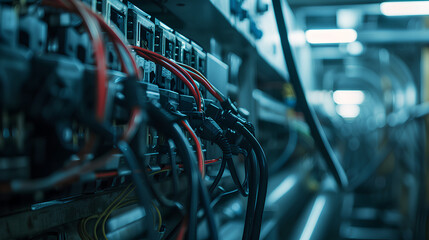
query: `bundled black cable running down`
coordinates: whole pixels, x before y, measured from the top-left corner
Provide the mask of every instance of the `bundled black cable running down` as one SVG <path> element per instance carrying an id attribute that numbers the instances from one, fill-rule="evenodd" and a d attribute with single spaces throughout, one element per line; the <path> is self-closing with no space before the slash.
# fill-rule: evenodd
<path id="1" fill-rule="evenodd" d="M 210 239 L 214 240 L 218 240 L 218 234 L 216 229 L 217 229 L 210 203 L 211 203 L 210 197 L 205 185 L 204 185 L 202 177 L 199 177 L 199 191 L 205 213 L 207 217 L 207 221 L 208 227 L 210 230 Z"/>
<path id="2" fill-rule="evenodd" d="M 212 141 L 219 146 L 223 153 L 223 161 L 225 161 L 228 165 L 228 167 L 230 171 L 232 179 L 241 195 L 245 197 L 249 196 L 248 195 L 248 191 L 244 188 L 246 188 L 246 183 L 245 181 L 242 185 L 241 183 L 232 157 L 232 152 L 231 147 L 227 139 L 222 135 Z M 219 181 L 216 182 L 218 175 L 215 180 L 209 190 L 211 192 L 213 186 L 213 191 L 214 189 Z M 213 185 L 215 184 L 216 184 L 214 187 Z"/>
<path id="3" fill-rule="evenodd" d="M 266 163 L 266 157 L 264 152 L 262 148 L 259 143 L 250 131 L 240 122 L 236 122 L 236 126 L 235 129 L 244 136 L 251 146 L 256 155 L 259 167 L 259 185 L 256 204 L 255 209 L 254 220 L 252 226 L 252 232 L 249 237 L 252 239 L 259 239 L 262 222 L 262 220 L 265 204 L 265 200 L 267 191 L 268 177 L 268 169 Z"/>
<path id="4" fill-rule="evenodd" d="M 141 90 L 142 90 L 137 84 L 136 78 L 125 78 L 120 81 L 124 88 L 124 92 L 127 97 L 124 99 L 117 98 L 117 103 L 129 109 L 132 109 L 134 105 L 139 104 L 145 106 L 144 100 L 138 96 L 143 96 L 144 94 Z M 155 188 L 154 183 L 151 177 L 149 177 L 147 172 L 144 170 L 142 175 L 145 179 L 153 196 L 158 200 L 160 204 L 165 206 L 179 209 L 181 211 L 183 210 L 183 206 L 179 202 L 168 199 L 165 195 L 162 194 L 158 188 Z M 174 167 L 178 167 L 175 164 Z M 175 159 L 170 159 L 173 160 Z"/>
<path id="5" fill-rule="evenodd" d="M 183 162 L 185 171 L 187 172 L 191 195 L 189 199 L 188 224 L 188 239 L 196 239 L 197 214 L 198 206 L 198 196 L 202 198 L 204 210 L 209 224 L 210 237 L 215 240 L 218 240 L 218 234 L 214 219 L 213 213 L 210 207 L 210 202 L 207 190 L 205 187 L 201 187 L 202 183 L 201 177 L 197 169 L 196 162 L 196 157 L 193 153 L 192 148 L 187 140 L 180 127 L 176 122 L 177 120 L 175 116 L 173 116 L 166 111 L 151 103 L 150 102 L 147 109 L 149 117 L 150 124 L 167 137 L 172 139 L 176 145 L 178 154 Z M 202 194 L 198 192 L 203 191 Z M 208 204 L 204 203 L 207 201 Z"/>
<path id="6" fill-rule="evenodd" d="M 152 208 L 152 200 L 151 194 L 147 186 L 149 185 L 147 181 L 136 171 L 144 172 L 144 168 L 136 158 L 129 145 L 124 141 L 119 141 L 117 145 L 118 149 L 122 152 L 127 163 L 132 172 L 132 178 L 134 183 L 136 187 L 136 192 L 141 205 L 146 211 L 147 217 L 143 218 L 143 227 L 148 229 L 148 239 L 157 239 L 156 234 L 154 230 L 155 228 L 154 224 L 152 220 L 153 218 L 153 214 L 151 210 L 147 210 Z"/>
<path id="7" fill-rule="evenodd" d="M 226 160 L 223 158 L 221 162 L 221 165 L 219 169 L 218 173 L 215 178 L 213 182 L 209 188 L 209 193 L 211 193 L 215 190 L 221 179 L 225 170 L 226 166 Z"/>
<path id="8" fill-rule="evenodd" d="M 272 0 L 277 24 L 281 40 L 282 47 L 285 60 L 291 83 L 293 87 L 299 105 L 309 126 L 313 138 L 326 163 L 329 170 L 334 177 L 339 187 L 344 189 L 347 188 L 348 180 L 343 168 L 337 159 L 327 140 L 322 128 L 313 110 L 307 101 L 295 63 L 290 43 L 288 39 L 288 33 L 282 6 L 282 1 L 278 0 Z"/>
<path id="9" fill-rule="evenodd" d="M 250 229 L 251 233 L 245 232 L 246 237 L 249 239 L 259 239 L 266 196 L 268 180 L 268 169 L 266 163 L 266 156 L 261 146 L 249 129 L 253 130 L 254 129 L 252 125 L 233 113 L 233 111 L 229 110 L 224 111 L 211 103 L 207 108 L 206 113 L 210 116 L 214 117 L 222 126 L 222 127 L 234 129 L 244 137 L 250 145 L 256 156 L 259 169 L 259 183 L 257 192 L 256 203 L 254 209 L 253 222 L 250 227 L 248 222 L 246 229 Z M 249 181 L 252 181 L 258 177 L 254 173 Z M 251 214 L 251 210 L 253 210 L 253 206 L 248 206 L 249 215 Z"/>
<path id="10" fill-rule="evenodd" d="M 167 207 L 170 207 L 179 209 L 180 211 L 183 210 L 183 206 L 179 202 L 168 199 L 165 195 L 162 194 L 158 188 L 155 188 L 153 180 L 149 177 L 146 171 L 144 171 L 143 174 L 143 176 L 149 184 L 150 188 L 149 188 L 152 193 L 154 196 L 160 203 L 161 204 Z"/>
<path id="11" fill-rule="evenodd" d="M 257 172 L 257 165 L 255 153 L 253 151 L 246 157 L 248 158 L 249 166 L 249 173 L 251 177 L 249 177 L 249 197 L 248 197 L 244 228 L 243 235 L 242 239 L 245 240 L 246 239 L 250 239 L 251 235 L 251 232 L 253 228 L 253 223 L 255 216 L 255 206 L 257 194 L 257 185 L 258 183 L 256 181 L 258 173 Z"/>
<path id="12" fill-rule="evenodd" d="M 179 156 L 183 159 L 184 167 L 187 173 L 190 190 L 189 206 L 188 213 L 189 217 L 188 224 L 188 232 L 190 233 L 188 239 L 196 239 L 197 220 L 196 215 L 197 215 L 198 197 L 198 175 L 194 167 L 192 162 L 196 162 L 195 156 L 191 154 L 188 148 L 189 147 L 183 139 L 184 137 L 179 126 L 175 123 L 176 119 L 167 112 L 159 107 L 152 104 L 149 104 L 148 108 L 147 108 L 149 120 L 149 124 L 153 126 L 159 131 L 166 135 L 167 137 L 171 137 L 176 144 Z"/>
<path id="13" fill-rule="evenodd" d="M 168 152 L 170 160 L 171 168 L 172 171 L 173 183 L 174 194 L 177 198 L 178 194 L 179 182 L 178 171 L 178 167 L 176 162 L 176 158 L 174 153 L 175 149 L 174 143 L 171 139 L 169 140 L 168 141 L 168 146 L 169 148 Z"/>
<path id="14" fill-rule="evenodd" d="M 245 180 L 243 184 L 241 184 L 232 156 L 232 151 L 231 146 L 226 138 L 223 134 L 222 128 L 211 118 L 207 117 L 197 123 L 195 121 L 191 121 L 192 125 L 198 124 L 200 130 L 199 132 L 199 136 L 204 139 L 208 140 L 214 143 L 219 146 L 223 153 L 222 165 L 214 181 L 209 190 L 210 193 L 214 191 L 222 176 L 225 169 L 225 163 L 227 163 L 231 174 L 232 179 L 237 188 L 242 196 L 247 197 L 248 193 L 245 188 L 246 184 Z"/>
<path id="15" fill-rule="evenodd" d="M 172 131 L 172 138 L 178 140 L 179 135 L 181 137 L 181 141 L 175 141 L 177 145 L 179 154 L 182 149 L 186 150 L 188 156 L 193 156 L 193 158 L 189 158 L 189 162 L 193 173 L 197 175 L 198 185 L 198 192 L 203 205 L 204 211 L 206 215 L 209 229 L 210 233 L 210 239 L 214 240 L 218 240 L 218 234 L 212 210 L 210 207 L 210 198 L 206 188 L 203 183 L 202 178 L 196 166 L 196 158 L 193 153 L 192 148 L 184 135 L 179 125 L 174 124 L 174 131 Z M 192 217 L 197 218 L 196 212 Z M 188 239 L 192 239 L 190 235 L 188 235 Z M 198 209 L 198 205 L 196 205 L 196 209 Z M 195 239 L 196 237 L 196 230 L 195 232 Z M 191 216 L 188 217 L 191 219 Z M 190 219 L 189 222 L 190 224 Z"/>

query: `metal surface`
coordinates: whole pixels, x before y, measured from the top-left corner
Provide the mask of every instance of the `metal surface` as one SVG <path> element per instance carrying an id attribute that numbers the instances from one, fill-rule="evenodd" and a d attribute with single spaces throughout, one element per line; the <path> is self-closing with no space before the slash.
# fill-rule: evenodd
<path id="1" fill-rule="evenodd" d="M 40 208 L 34 211 L 30 210 L 24 211 L 6 216 L 0 217 L 0 239 L 16 239 L 34 235 L 55 227 L 65 224 L 70 223 L 89 216 L 95 213 L 103 211 L 110 203 L 110 199 L 114 199 L 120 193 L 121 189 L 93 195 L 80 197 L 74 200 L 66 201 L 61 204 L 57 204 L 46 207 Z"/>

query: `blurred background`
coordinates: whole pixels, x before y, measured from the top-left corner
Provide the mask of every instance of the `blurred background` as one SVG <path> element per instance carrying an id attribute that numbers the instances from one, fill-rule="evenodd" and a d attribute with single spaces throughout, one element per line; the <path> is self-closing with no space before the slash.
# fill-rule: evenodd
<path id="1" fill-rule="evenodd" d="M 298 222 L 292 221 L 296 217 L 284 216 L 278 235 L 280 239 L 427 239 L 426 167 L 427 163 L 426 146 L 427 137 L 425 117 L 427 110 L 425 102 L 428 96 L 428 53 L 427 46 L 429 33 L 427 29 L 429 2 L 336 1 L 290 0 L 289 40 L 295 48 L 295 58 L 308 101 L 313 107 L 327 137 L 349 180 L 348 191 L 333 190 L 328 179 L 317 174 L 318 170 L 304 167 L 305 163 L 318 165 L 319 152 L 308 153 L 312 146 L 304 127 L 299 128 L 300 104 L 289 100 L 288 90 L 282 92 L 282 101 L 295 110 L 290 113 L 298 118 L 288 118 L 288 147 L 295 143 L 296 147 L 288 161 L 284 160 L 288 149 L 278 155 L 271 155 L 270 160 L 277 159 L 272 166 L 278 166 L 280 161 L 290 165 L 285 168 L 298 175 L 292 179 L 307 179 L 302 181 L 310 190 L 312 196 L 293 194 L 297 202 L 290 208 L 297 209 L 297 203 L 302 204 L 302 211 L 297 214 Z M 312 184 L 311 177 L 324 179 L 317 187 Z M 267 84 L 260 83 L 261 89 L 266 88 Z M 267 145 L 271 145 L 267 136 Z"/>
<path id="2" fill-rule="evenodd" d="M 308 103 L 313 109 L 331 146 L 349 181 L 345 190 L 338 189 L 303 116 L 302 99 L 297 99 L 286 65 L 274 11 L 272 2 L 268 0 L 239 0 L 221 1 L 211 0 L 210 2 L 190 3 L 179 9 L 176 1 L 168 1 L 155 15 L 186 34 L 191 35 L 229 65 L 228 95 L 241 106 L 249 110 L 251 119 L 257 126 L 257 134 L 269 160 L 270 174 L 265 217 L 260 239 L 427 239 L 427 143 L 426 116 L 428 112 L 429 84 L 429 1 L 386 2 L 373 0 L 280 0 L 295 61 Z M 224 239 L 238 239 L 241 233 L 236 222 L 221 227 Z M 193 10 L 202 9 L 207 19 L 197 24 L 198 15 L 192 15 Z"/>
<path id="3" fill-rule="evenodd" d="M 270 187 L 267 197 L 265 230 L 261 238 L 269 239 L 427 239 L 427 151 L 426 116 L 429 107 L 425 104 L 429 96 L 428 80 L 429 56 L 428 46 L 429 40 L 428 22 L 429 2 L 390 2 L 359 0 L 346 1 L 330 0 L 296 0 L 282 1 L 283 11 L 296 63 L 308 102 L 313 108 L 331 145 L 349 180 L 348 190 L 339 190 L 330 175 L 303 117 L 300 99 L 296 98 L 285 65 L 281 43 L 275 21 L 271 1 L 254 1 L 265 11 L 253 18 L 263 34 L 256 42 L 256 80 L 253 95 L 258 122 L 258 133 L 270 163 Z M 244 10 L 250 9 L 252 1 L 240 1 Z M 220 1 L 212 1 L 221 10 Z M 266 69 L 261 62 L 269 64 Z M 240 92 L 236 98 L 240 103 Z M 254 15 L 249 14 L 251 20 Z"/>

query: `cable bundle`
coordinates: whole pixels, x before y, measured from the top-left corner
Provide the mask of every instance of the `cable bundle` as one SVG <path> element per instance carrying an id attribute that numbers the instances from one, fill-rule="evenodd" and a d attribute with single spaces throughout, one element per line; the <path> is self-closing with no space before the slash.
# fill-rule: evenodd
<path id="1" fill-rule="evenodd" d="M 219 239 L 212 206 L 211 195 L 215 195 L 227 165 L 237 190 L 243 197 L 249 197 L 246 215 L 246 221 L 243 239 L 259 238 L 267 183 L 266 160 L 263 152 L 253 133 L 251 124 L 243 120 L 233 104 L 217 89 L 209 81 L 202 73 L 187 65 L 179 63 L 144 48 L 133 46 L 129 48 L 110 26 L 96 13 L 83 3 L 76 0 L 44 0 L 41 4 L 47 7 L 75 14 L 82 20 L 82 25 L 89 37 L 94 51 L 95 80 L 93 85 L 95 89 L 93 113 L 83 112 L 87 121 L 85 126 L 91 131 L 90 136 L 77 153 L 78 159 L 48 176 L 29 180 L 16 179 L 0 185 L 0 193 L 24 193 L 66 186 L 76 182 L 86 182 L 120 176 L 119 170 L 100 172 L 100 169 L 112 162 L 114 156 L 119 154 L 126 162 L 134 187 L 128 186 L 103 212 L 82 219 L 79 231 L 83 239 L 98 239 L 100 225 L 102 235 L 106 238 L 105 224 L 111 213 L 117 209 L 132 203 L 138 203 L 147 210 L 155 206 L 154 201 L 163 207 L 176 210 L 183 216 L 176 231 L 172 230 L 169 236 L 178 239 L 197 239 L 198 211 L 203 209 L 211 239 Z M 138 84 L 142 78 L 132 52 L 163 67 L 176 76 L 188 89 L 195 102 L 195 106 L 190 112 L 180 112 L 176 109 L 165 109 L 155 102 L 148 101 L 142 102 L 136 97 Z M 109 95 L 109 86 L 113 81 L 107 72 L 105 47 L 107 42 L 112 43 L 121 65 L 121 69 L 127 77 L 125 81 L 133 81 L 133 85 L 123 97 L 127 103 L 125 108 L 127 116 L 123 131 L 117 130 L 115 119 L 109 119 L 110 102 L 114 102 Z M 146 124 L 152 126 L 166 138 L 169 150 L 170 165 L 154 172 L 143 157 L 134 155 L 133 142 L 138 131 L 145 130 Z M 176 191 L 181 172 L 178 168 L 183 168 L 189 187 L 185 205 L 179 202 L 177 192 L 173 195 L 174 199 L 170 199 L 154 186 L 154 179 L 147 170 L 156 173 L 171 172 Z M 204 112 L 206 105 L 197 84 L 202 85 L 223 107 L 222 112 L 217 116 Z M 218 145 L 224 153 L 221 159 L 204 160 L 203 145 L 199 138 L 208 140 Z M 144 220 L 148 239 L 157 239 L 161 224 L 161 215 L 159 209 L 155 207 L 160 222 L 156 229 L 153 220 L 155 214 L 149 210 Z M 233 156 L 238 154 L 246 151 L 246 175 L 243 182 L 239 179 Z M 206 164 L 221 161 L 221 165 L 219 171 L 209 187 L 207 187 Z M 87 230 L 87 223 L 91 220 L 96 220 L 92 235 Z M 127 196 L 135 189 L 136 198 L 126 201 Z M 175 150 L 182 163 L 176 163 Z M 106 151 L 105 141 L 110 144 Z M 232 132 L 235 137 L 228 137 Z M 227 194 L 222 193 L 219 198 Z"/>

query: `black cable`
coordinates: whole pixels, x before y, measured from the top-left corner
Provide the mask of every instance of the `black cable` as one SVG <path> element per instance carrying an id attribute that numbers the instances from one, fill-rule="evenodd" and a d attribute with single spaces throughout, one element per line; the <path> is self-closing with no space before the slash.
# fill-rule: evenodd
<path id="1" fill-rule="evenodd" d="M 168 141 L 168 145 L 169 149 L 168 152 L 170 160 L 171 167 L 173 180 L 173 188 L 174 196 L 177 197 L 178 195 L 179 184 L 178 169 L 174 152 L 175 152 L 175 147 L 174 143 L 170 138 Z"/>
<path id="2" fill-rule="evenodd" d="M 132 173 L 132 178 L 135 186 L 138 199 L 141 205 L 146 211 L 147 217 L 143 218 L 143 229 L 148 228 L 148 239 L 157 239 L 156 235 L 155 230 L 154 222 L 152 220 L 154 216 L 151 210 L 152 204 L 152 199 L 150 191 L 147 187 L 148 183 L 145 178 L 141 176 L 138 172 L 145 172 L 144 168 L 136 158 L 129 145 L 124 141 L 119 141 L 117 145 L 118 149 L 122 152 L 127 163 Z"/>
<path id="3" fill-rule="evenodd" d="M 217 175 L 216 176 L 213 182 L 209 188 L 209 193 L 212 193 L 215 189 L 219 183 L 222 177 L 225 170 L 226 164 L 226 160 L 222 158 L 221 165 Z M 238 189 L 237 190 L 238 192 Z"/>
<path id="4" fill-rule="evenodd" d="M 220 202 L 220 200 L 224 197 L 232 194 L 238 192 L 238 189 L 233 189 L 233 190 L 225 192 L 223 192 L 220 194 L 215 197 L 217 198 L 215 198 L 211 201 L 210 206 L 212 208 L 214 208 L 216 204 Z"/>
<path id="5" fill-rule="evenodd" d="M 169 199 L 164 195 L 161 193 L 159 189 L 155 187 L 154 182 L 150 176 L 148 175 L 146 171 L 143 172 L 143 177 L 145 178 L 149 185 L 149 188 L 154 197 L 159 201 L 161 205 L 163 205 L 167 207 L 171 207 L 179 209 L 181 211 L 182 211 L 184 207 L 179 202 Z"/>
<path id="6" fill-rule="evenodd" d="M 280 36 L 284 57 L 292 86 L 296 95 L 297 101 L 299 103 L 305 118 L 309 126 L 312 136 L 322 155 L 326 163 L 329 170 L 334 177 L 339 187 L 345 189 L 348 184 L 348 180 L 343 168 L 337 159 L 331 147 L 328 142 L 318 119 L 310 105 L 308 104 L 300 78 L 293 57 L 291 46 L 288 37 L 288 33 L 282 6 L 282 0 L 274 0 L 272 1 L 275 14 L 277 25 Z"/>
<path id="7" fill-rule="evenodd" d="M 192 126 L 197 129 L 200 137 L 204 139 L 208 140 L 214 143 L 219 146 L 223 153 L 223 157 L 222 164 L 227 164 L 231 174 L 232 179 L 237 188 L 243 197 L 247 197 L 247 175 L 242 185 L 241 183 L 233 160 L 232 153 L 233 155 L 232 147 L 229 142 L 227 138 L 225 137 L 222 129 L 215 120 L 210 117 L 204 117 L 203 119 L 190 121 Z M 215 179 L 214 183 L 210 188 L 212 192 L 220 180 L 225 169 L 225 166 L 223 165 Z"/>
<path id="8" fill-rule="evenodd" d="M 210 202 L 211 202 L 209 194 L 203 180 L 202 176 L 199 171 L 196 170 L 198 175 L 199 185 L 198 184 L 199 190 L 199 194 L 202 205 L 207 219 L 207 222 L 210 233 L 213 233 L 210 235 L 210 239 L 217 240 L 218 240 L 217 229 L 212 210 L 210 206 Z M 191 131 L 193 131 L 189 124 L 185 119 L 185 124 L 189 126 L 191 129 Z M 194 151 L 192 151 L 192 154 L 194 154 Z"/>
<path id="9" fill-rule="evenodd" d="M 210 199 L 207 190 L 202 181 L 202 178 L 199 173 L 196 165 L 197 161 L 192 148 L 182 131 L 179 125 L 174 122 L 178 119 L 164 110 L 159 108 L 151 103 L 148 108 L 148 111 L 150 119 L 150 123 L 166 136 L 171 138 L 176 145 L 178 154 L 183 162 L 185 171 L 188 172 L 191 195 L 189 203 L 188 220 L 188 239 L 196 239 L 197 214 L 198 208 L 198 197 L 201 197 L 202 204 L 208 220 L 211 239 L 216 240 L 218 239 L 218 234 L 214 219 L 213 213 L 210 207 Z"/>
<path id="10" fill-rule="evenodd" d="M 247 156 L 249 164 L 249 170 L 250 174 L 249 181 L 249 195 L 247 203 L 246 213 L 245 220 L 243 235 L 242 239 L 244 240 L 250 238 L 252 229 L 253 229 L 253 223 L 255 212 L 255 206 L 257 195 L 257 183 L 256 181 L 258 173 L 257 172 L 257 166 L 256 157 L 254 151 L 250 151 L 252 152 Z"/>
<path id="11" fill-rule="evenodd" d="M 177 145 L 178 151 L 185 150 L 188 156 L 193 156 L 193 158 L 189 158 L 189 164 L 194 174 L 197 175 L 198 185 L 198 191 L 207 219 L 209 229 L 210 233 L 210 239 L 217 240 L 218 236 L 217 228 L 215 222 L 213 213 L 210 207 L 210 198 L 201 176 L 197 169 L 196 162 L 197 162 L 191 146 L 187 141 L 179 125 L 175 123 L 174 128 L 173 134 L 181 135 L 181 141 L 175 141 Z M 191 222 L 191 218 L 197 218 L 197 210 L 199 206 L 195 205 L 195 213 L 193 216 L 189 216 L 189 225 Z M 188 239 L 194 237 L 190 235 L 195 233 L 196 238 L 196 231 L 192 233 L 189 229 L 188 234 L 189 232 Z"/>
<path id="12" fill-rule="evenodd" d="M 218 234 L 216 224 L 214 219 L 214 215 L 211 208 L 210 203 L 211 202 L 209 194 L 205 185 L 204 185 L 202 177 L 199 177 L 199 191 L 202 203 L 207 221 L 208 227 L 210 231 L 210 239 L 214 240 L 218 240 Z"/>
<path id="13" fill-rule="evenodd" d="M 425 148 L 427 141 L 425 134 L 421 134 L 421 141 L 419 141 L 421 145 L 420 149 L 423 149 L 423 151 L 420 151 L 420 160 L 419 177 L 420 178 L 419 185 L 419 189 L 417 209 L 417 215 L 416 231 L 417 233 L 415 239 L 425 239 L 426 235 L 427 213 L 425 205 L 426 201 L 426 188 L 425 184 L 427 164 L 426 163 L 425 152 Z M 426 133 L 427 131 L 426 125 L 424 123 L 421 119 L 418 123 L 423 129 L 422 133 Z"/>
<path id="14" fill-rule="evenodd" d="M 259 168 L 259 185 L 256 204 L 255 208 L 255 212 L 251 232 L 252 233 L 248 236 L 252 239 L 259 239 L 262 222 L 262 220 L 265 204 L 265 200 L 267 191 L 268 179 L 268 169 L 266 163 L 266 157 L 264 152 L 262 148 L 257 140 L 252 134 L 241 122 L 237 122 L 235 126 L 237 131 L 244 136 L 244 138 L 248 141 L 256 155 L 257 160 Z"/>
<path id="15" fill-rule="evenodd" d="M 217 144 L 221 149 L 223 153 L 223 161 L 226 161 L 227 164 L 231 174 L 232 179 L 236 186 L 242 196 L 247 197 L 248 193 L 245 186 L 247 185 L 245 180 L 243 184 L 240 181 L 232 156 L 232 152 L 231 147 L 227 139 L 222 135 L 213 141 Z"/>
<path id="16" fill-rule="evenodd" d="M 188 208 L 188 233 L 189 231 L 188 239 L 192 240 L 196 240 L 197 221 L 198 199 L 199 196 L 198 191 L 199 178 L 198 173 L 194 165 L 197 161 L 195 156 L 192 152 L 192 149 L 178 124 L 173 121 L 177 120 L 167 112 L 151 103 L 150 102 L 147 109 L 151 126 L 152 125 L 160 132 L 161 132 L 166 136 L 172 138 L 176 145 L 177 152 L 183 162 L 185 171 L 188 177 L 188 182 L 190 189 L 190 194 Z"/>

